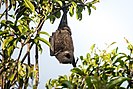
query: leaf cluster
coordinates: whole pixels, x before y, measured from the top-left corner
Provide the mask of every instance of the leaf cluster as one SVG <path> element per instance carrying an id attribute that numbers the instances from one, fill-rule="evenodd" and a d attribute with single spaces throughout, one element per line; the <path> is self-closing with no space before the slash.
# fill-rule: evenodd
<path id="1" fill-rule="evenodd" d="M 90 52 L 86 54 L 86 57 L 80 56 L 81 62 L 82 64 L 77 67 L 72 69 L 71 72 L 72 73 L 68 76 L 61 76 L 57 79 L 50 79 L 46 84 L 47 89 L 57 88 L 62 87 L 60 88 L 77 89 L 124 89 L 133 88 L 133 84 L 132 82 L 133 78 L 131 77 L 133 73 L 133 67 L 132 52 L 132 48 L 129 49 L 129 45 L 128 46 L 128 47 L 130 54 L 127 54 L 122 52 L 118 52 L 118 47 L 111 49 L 112 45 L 116 43 L 114 41 L 113 43 L 103 50 L 99 50 L 99 49 L 95 47 L 95 44 L 91 46 L 89 50 Z M 126 80 L 127 83 L 128 84 L 123 87 L 122 85 Z M 128 45 L 129 43 L 131 47 L 132 45 L 132 44 L 128 42 Z M 62 78 L 62 81 L 60 81 L 60 78 Z"/>

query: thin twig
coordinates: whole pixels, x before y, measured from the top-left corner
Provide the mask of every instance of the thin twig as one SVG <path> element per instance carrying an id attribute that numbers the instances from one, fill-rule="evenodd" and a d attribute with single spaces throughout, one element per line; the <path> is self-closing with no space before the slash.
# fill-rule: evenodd
<path id="1" fill-rule="evenodd" d="M 21 62 L 22 64 L 29 53 L 29 51 L 27 51 L 23 58 L 22 58 Z M 32 42 L 32 44 L 30 46 L 30 51 L 31 49 L 34 44 L 34 42 Z"/>
<path id="2" fill-rule="evenodd" d="M 39 60 L 38 47 L 36 43 L 35 52 L 35 68 L 36 72 L 35 79 L 34 89 L 38 89 L 37 88 L 39 81 L 39 65 L 38 58 Z M 40 22 L 43 22 L 43 23 L 39 25 L 37 32 L 36 37 L 39 37 L 39 32 L 40 32 L 43 25 L 44 21 L 45 20 L 41 19 Z M 39 41 L 38 40 L 38 42 L 39 42 Z"/>
<path id="3" fill-rule="evenodd" d="M 35 28 L 35 32 L 38 31 L 40 31 L 42 27 L 45 20 L 45 17 L 43 17 L 40 21 L 36 29 Z M 22 59 L 21 63 L 23 63 L 29 52 L 27 52 Z M 34 44 L 34 43 L 33 41 L 30 47 L 30 51 L 31 49 Z M 38 32 L 35 37 L 35 39 L 38 35 Z M 28 42 L 32 39 L 28 39 L 30 40 L 26 42 Z M 31 36 L 30 34 L 29 38 Z"/>

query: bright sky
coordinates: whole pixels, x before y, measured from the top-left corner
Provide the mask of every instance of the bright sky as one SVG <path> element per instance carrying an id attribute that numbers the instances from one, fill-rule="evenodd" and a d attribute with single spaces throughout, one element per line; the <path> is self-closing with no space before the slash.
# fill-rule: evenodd
<path id="1" fill-rule="evenodd" d="M 72 35 L 74 43 L 75 51 L 75 57 L 78 57 L 82 55 L 85 56 L 88 51 L 90 46 L 95 43 L 99 48 L 103 48 L 105 47 L 105 43 L 109 44 L 115 41 L 120 48 L 126 48 L 126 44 L 124 38 L 125 36 L 129 41 L 133 41 L 133 31 L 132 33 L 133 25 L 133 0 L 101 0 L 101 2 L 100 3 L 96 5 L 97 9 L 98 10 L 93 10 L 91 15 L 89 16 L 86 10 L 83 14 L 83 19 L 82 21 L 78 21 L 77 22 L 76 17 L 68 18 L 68 22 L 70 27 L 72 31 Z M 44 89 L 44 86 L 47 80 L 51 78 L 56 78 L 60 75 L 65 75 L 65 74 L 69 75 L 71 73 L 69 72 L 72 67 L 72 65 L 67 65 L 59 64 L 59 63 L 56 59 L 56 58 L 49 56 L 49 50 L 47 46 L 45 44 L 44 47 L 44 51 L 41 56 L 39 61 L 40 63 L 40 82 L 39 89 Z M 59 20 L 52 25 L 51 25 L 48 20 L 44 25 L 43 29 L 49 32 L 49 34 L 50 34 L 56 30 L 58 26 L 59 22 Z"/>

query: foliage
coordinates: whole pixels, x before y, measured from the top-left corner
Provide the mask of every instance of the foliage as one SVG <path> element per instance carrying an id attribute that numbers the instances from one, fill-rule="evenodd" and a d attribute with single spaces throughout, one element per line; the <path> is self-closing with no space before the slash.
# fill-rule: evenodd
<path id="1" fill-rule="evenodd" d="M 128 45 L 128 49 L 130 53 L 128 54 L 121 52 L 118 51 L 118 47 L 111 49 L 112 45 L 116 43 L 114 42 L 105 49 L 103 50 L 99 50 L 99 49 L 95 47 L 95 44 L 90 47 L 90 52 L 86 54 L 86 57 L 80 56 L 81 62 L 82 64 L 77 67 L 72 69 L 71 72 L 72 73 L 68 76 L 64 75 L 65 76 L 59 76 L 59 78 L 57 79 L 51 79 L 46 83 L 46 87 L 47 89 L 58 88 L 78 89 L 129 89 L 133 88 L 133 57 L 132 51 L 133 49 L 133 45 L 126 40 Z M 127 82 L 127 86 L 126 83 L 124 87 L 121 85 L 126 82 L 125 81 Z"/>
<path id="2" fill-rule="evenodd" d="M 93 0 L 89 2 L 90 1 L 84 0 L 0 0 L 0 12 L 1 10 L 0 17 L 0 49 L 1 47 L 0 54 L 0 85 L 2 89 L 17 88 L 22 89 L 22 88 L 26 89 L 29 85 L 29 81 L 32 80 L 33 82 L 33 88 L 37 88 L 39 80 L 39 66 L 38 62 L 39 58 L 39 51 L 42 52 L 41 41 L 49 46 L 50 46 L 49 42 L 44 38 L 41 37 L 41 35 L 45 35 L 49 36 L 49 34 L 45 31 L 41 31 L 43 25 L 46 20 L 50 20 L 51 23 L 54 23 L 55 20 L 61 17 L 61 12 L 62 8 L 67 7 L 68 7 L 70 16 L 73 16 L 75 12 L 77 20 L 81 20 L 82 18 L 82 12 L 84 9 L 88 9 L 89 16 L 91 13 L 91 8 L 96 9 L 95 5 L 94 4 L 99 2 L 99 0 Z M 35 51 L 34 57 L 32 60 L 35 60 L 35 63 L 31 63 L 31 55 L 32 57 L 31 52 Z M 69 84 L 68 80 L 63 82 Z"/>

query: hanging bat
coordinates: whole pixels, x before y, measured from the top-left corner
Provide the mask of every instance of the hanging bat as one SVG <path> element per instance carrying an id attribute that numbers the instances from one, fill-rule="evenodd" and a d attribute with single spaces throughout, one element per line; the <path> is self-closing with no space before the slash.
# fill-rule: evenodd
<path id="1" fill-rule="evenodd" d="M 71 33 L 72 35 L 71 30 L 67 23 L 67 11 L 66 9 L 68 8 L 64 8 L 63 11 L 63 15 L 60 22 L 58 29 L 57 28 L 56 32 L 53 32 L 51 37 L 50 35 L 49 41 L 51 45 L 50 50 L 50 54 L 51 56 L 55 56 L 58 60 L 59 62 L 63 64 L 67 64 L 69 63 L 73 65 L 73 67 L 77 67 L 76 66 L 74 55 L 74 50 L 73 41 L 71 35 Z"/>

